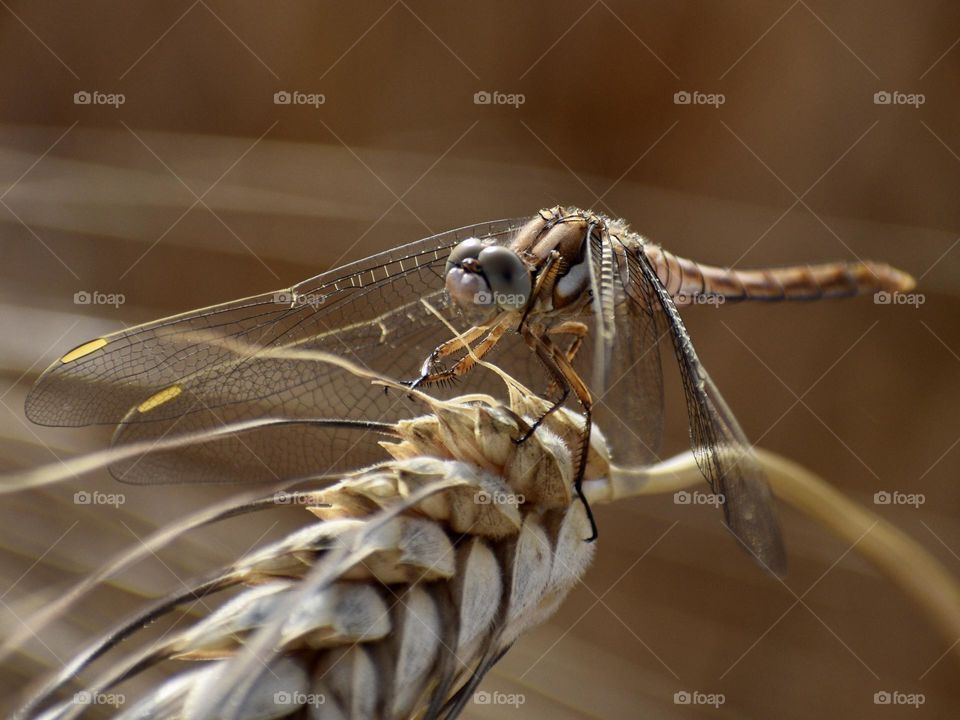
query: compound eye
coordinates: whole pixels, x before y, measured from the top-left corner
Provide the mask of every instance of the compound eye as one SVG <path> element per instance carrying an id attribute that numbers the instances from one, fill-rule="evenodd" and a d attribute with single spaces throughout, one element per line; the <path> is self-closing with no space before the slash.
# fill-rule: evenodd
<path id="1" fill-rule="evenodd" d="M 468 238 L 455 246 L 448 257 L 445 268 L 445 273 L 448 273 L 454 267 L 460 266 L 465 259 L 476 259 L 484 248 L 480 240 L 476 238 Z"/>
<path id="2" fill-rule="evenodd" d="M 525 307 L 531 292 L 531 275 L 523 260 L 513 251 L 503 246 L 493 246 L 482 249 L 478 257 L 480 265 L 497 305 L 506 310 L 519 310 Z"/>

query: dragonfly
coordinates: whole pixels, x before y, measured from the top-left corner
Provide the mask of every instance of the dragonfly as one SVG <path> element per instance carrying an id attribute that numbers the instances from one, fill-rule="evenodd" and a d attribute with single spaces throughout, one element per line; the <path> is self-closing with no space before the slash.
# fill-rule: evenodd
<path id="1" fill-rule="evenodd" d="M 315 477 L 384 458 L 372 423 L 411 417 L 417 410 L 402 394 L 388 392 L 329 364 L 310 363 L 309 350 L 338 354 L 365 368 L 441 395 L 452 385 L 484 392 L 492 387 L 490 374 L 476 369 L 484 358 L 513 374 L 544 384 L 551 411 L 575 400 L 584 419 L 574 484 L 590 520 L 592 541 L 597 535 L 596 523 L 580 489 L 593 424 L 604 431 L 612 462 L 621 468 L 642 467 L 658 461 L 665 413 L 661 345 L 669 346 L 679 369 L 688 415 L 692 450 L 705 479 L 721 501 L 727 528 L 764 567 L 777 574 L 785 571 L 785 552 L 770 490 L 746 436 L 698 357 L 677 308 L 706 302 L 808 300 L 910 290 L 915 283 L 908 274 L 880 262 L 860 261 L 750 270 L 718 268 L 679 257 L 631 230 L 625 222 L 576 208 L 556 206 L 527 217 L 480 223 L 434 235 L 323 273 L 291 287 L 161 319 L 91 340 L 65 353 L 40 376 L 26 399 L 26 416 L 36 424 L 58 426 L 115 425 L 113 445 L 143 447 L 144 451 L 121 456 L 109 469 L 118 480 L 137 484 L 270 481 Z M 516 442 L 539 430 L 540 417 Z M 296 356 L 273 352 L 278 348 L 296 349 Z"/>

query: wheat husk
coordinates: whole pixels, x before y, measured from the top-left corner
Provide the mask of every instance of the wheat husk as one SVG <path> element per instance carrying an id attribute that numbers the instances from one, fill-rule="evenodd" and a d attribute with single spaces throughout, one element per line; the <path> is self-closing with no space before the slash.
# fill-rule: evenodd
<path id="1" fill-rule="evenodd" d="M 22 717 L 71 718 L 89 710 L 75 696 L 64 698 L 64 688 L 102 656 L 106 659 L 81 686 L 91 694 L 113 692 L 142 670 L 161 664 L 173 669 L 173 676 L 137 698 L 128 698 L 116 718 L 244 718 L 453 718 L 470 702 L 478 681 L 525 631 L 551 617 L 588 568 L 597 546 L 584 541 L 591 529 L 582 505 L 571 490 L 582 417 L 564 408 L 547 416 L 535 433 L 522 443 L 513 442 L 547 409 L 544 401 L 508 377 L 509 403 L 476 394 L 440 403 L 423 397 L 428 413 L 394 425 L 394 438 L 382 442 L 388 461 L 287 494 L 282 502 L 302 517 L 303 527 L 227 565 L 180 594 L 160 601 L 122 629 L 100 640 L 45 685 L 22 711 Z M 765 451 L 757 451 L 777 496 L 856 547 L 910 596 L 947 638 L 960 636 L 960 584 L 920 546 L 801 467 Z M 584 489 L 591 502 L 602 503 L 679 489 L 703 481 L 690 452 L 648 468 L 612 468 L 601 431 L 593 428 Z M 170 633 L 160 642 L 123 653 L 118 645 L 141 625 L 200 592 L 207 598 L 212 611 L 192 625 Z M 203 512 L 182 522 L 182 532 L 242 508 L 264 507 L 247 496 L 233 506 Z M 151 550 L 178 534 L 167 530 L 148 542 Z M 97 575 L 102 578 L 130 562 L 122 556 Z M 238 592 L 218 605 L 211 599 L 228 587 Z"/>

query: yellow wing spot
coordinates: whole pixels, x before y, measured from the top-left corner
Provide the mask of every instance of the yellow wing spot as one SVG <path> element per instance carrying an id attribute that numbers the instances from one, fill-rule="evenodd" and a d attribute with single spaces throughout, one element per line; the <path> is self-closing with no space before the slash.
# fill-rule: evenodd
<path id="1" fill-rule="evenodd" d="M 74 361 L 98 350 L 107 345 L 108 341 L 102 337 L 83 344 L 70 351 L 61 358 L 61 363 L 66 364 Z"/>
<path id="2" fill-rule="evenodd" d="M 136 409 L 141 413 L 146 413 L 167 402 L 177 397 L 182 392 L 182 388 L 178 385 L 172 385 L 156 393 L 140 404 Z"/>

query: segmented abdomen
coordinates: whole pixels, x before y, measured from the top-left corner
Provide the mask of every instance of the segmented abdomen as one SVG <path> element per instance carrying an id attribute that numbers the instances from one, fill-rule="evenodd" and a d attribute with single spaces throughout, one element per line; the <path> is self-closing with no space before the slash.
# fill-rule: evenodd
<path id="1" fill-rule="evenodd" d="M 645 244 L 644 251 L 670 295 L 680 304 L 694 304 L 716 298 L 732 301 L 737 300 L 811 300 L 854 296 L 882 291 L 893 293 L 910 291 L 915 285 L 914 279 L 908 274 L 886 264 L 871 261 L 830 263 L 745 270 L 723 268 L 702 264 L 675 255 L 653 244 Z"/>

